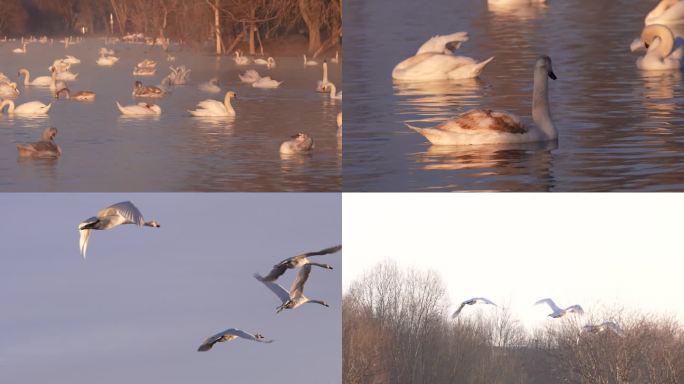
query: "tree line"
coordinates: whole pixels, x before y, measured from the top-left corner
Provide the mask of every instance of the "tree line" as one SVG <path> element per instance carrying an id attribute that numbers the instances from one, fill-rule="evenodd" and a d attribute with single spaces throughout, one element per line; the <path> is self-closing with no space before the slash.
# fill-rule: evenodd
<path id="1" fill-rule="evenodd" d="M 546 327 L 530 333 L 505 307 L 487 311 L 472 311 L 466 316 L 451 319 L 447 312 L 450 305 L 443 282 L 435 272 L 400 268 L 392 263 L 382 263 L 353 283 L 345 294 L 343 300 L 343 383 L 348 384 L 445 384 L 460 383 L 505 384 L 522 383 L 633 384 L 650 383 L 669 384 L 684 383 L 684 328 L 672 319 L 640 313 L 628 313 L 623 310 L 607 310 L 599 316 L 569 317 L 556 320 Z M 582 332 L 582 325 L 608 318 L 620 325 L 620 332 Z"/>
<path id="2" fill-rule="evenodd" d="M 133 33 L 139 33 L 152 38 L 170 39 L 194 46 L 204 46 L 208 41 L 218 54 L 229 52 L 241 41 L 247 40 L 250 52 L 254 54 L 265 40 L 274 40 L 295 34 L 305 34 L 308 39 L 308 52 L 315 54 L 339 45 L 342 35 L 342 0 L 58 0 L 0 0 L 0 34 L 17 37 L 27 35 L 75 35 L 84 30 L 91 34 L 122 36 Z"/>

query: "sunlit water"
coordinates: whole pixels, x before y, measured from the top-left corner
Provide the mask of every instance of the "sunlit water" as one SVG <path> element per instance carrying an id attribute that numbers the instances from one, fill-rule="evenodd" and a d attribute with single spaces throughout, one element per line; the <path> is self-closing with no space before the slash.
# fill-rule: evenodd
<path id="1" fill-rule="evenodd" d="M 638 55 L 629 52 L 630 42 L 640 35 L 645 14 L 658 2 L 637 0 L 605 1 L 574 0 L 550 2 L 548 6 L 539 5 L 493 6 L 484 1 L 463 0 L 397 1 L 371 1 L 351 0 L 345 6 L 345 91 L 344 190 L 427 191 L 462 190 L 532 191 L 684 190 L 684 114 L 680 111 L 684 93 L 681 71 L 643 73 L 634 66 Z M 404 123 L 428 127 L 472 108 L 502 109 L 529 119 L 531 114 L 532 68 L 535 60 L 541 53 L 551 56 L 558 80 L 550 83 L 552 114 L 559 132 L 558 144 L 530 145 L 503 148 L 490 146 L 448 147 L 431 146 L 422 136 L 408 129 Z M 392 68 L 403 59 L 412 55 L 430 36 L 468 30 L 471 38 L 457 52 L 481 60 L 496 56 L 479 80 L 406 85 L 394 83 L 391 77 Z"/>
<path id="2" fill-rule="evenodd" d="M 331 101 L 326 95 L 315 92 L 316 82 L 322 75 L 321 67 L 304 67 L 299 51 L 288 57 L 276 57 L 277 67 L 269 71 L 263 66 L 238 66 L 228 57 L 218 59 L 189 50 L 171 49 L 177 61 L 169 63 L 160 48 L 131 44 L 109 45 L 121 59 L 112 67 L 99 67 L 95 63 L 98 48 L 105 45 L 103 39 L 92 39 L 65 49 L 63 44 L 30 44 L 26 55 L 14 54 L 10 51 L 19 46 L 19 42 L 9 42 L 0 46 L 0 70 L 13 79 L 20 67 L 27 67 L 33 76 L 46 75 L 54 59 L 70 54 L 82 60 L 81 64 L 72 66 L 72 72 L 79 73 L 77 81 L 69 83 L 71 91 L 92 90 L 98 93 L 94 103 L 82 103 L 65 100 L 54 100 L 48 88 L 18 86 L 22 94 L 15 100 L 19 103 L 35 100 L 54 103 L 48 116 L 43 118 L 0 117 L 0 190 L 7 191 L 332 191 L 341 189 L 341 146 L 336 136 L 336 115 L 341 109 L 341 101 Z M 161 99 L 135 99 L 131 96 L 134 65 L 146 58 L 158 61 L 157 74 L 152 77 L 138 77 L 144 84 L 157 85 L 169 72 L 168 66 L 184 64 L 192 70 L 189 84 L 172 88 L 170 94 Z M 56 161 L 18 159 L 15 147 L 17 143 L 37 141 L 43 129 L 50 125 L 60 130 L 56 140 L 64 154 Z M 229 88 L 239 95 L 233 103 L 238 115 L 233 119 L 193 118 L 188 113 L 199 101 L 210 98 L 221 100 Z M 309 133 L 316 140 L 313 155 L 281 158 L 279 150 L 280 143 L 299 131 Z M 124 106 L 144 100 L 159 104 L 162 109 L 161 117 L 122 117 L 115 104 L 117 100 Z M 256 89 L 239 81 L 238 74 L 250 67 L 284 82 L 278 89 Z M 197 86 L 214 76 L 218 76 L 222 94 L 210 94 L 200 91 Z M 330 64 L 330 80 L 340 85 L 340 65 Z"/>

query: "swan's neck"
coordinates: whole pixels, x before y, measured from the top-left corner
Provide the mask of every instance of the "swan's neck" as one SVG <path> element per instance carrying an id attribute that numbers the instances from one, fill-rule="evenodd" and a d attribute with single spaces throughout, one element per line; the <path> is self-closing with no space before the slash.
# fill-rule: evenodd
<path id="1" fill-rule="evenodd" d="M 30 75 L 29 71 L 24 69 L 25 70 L 19 71 L 25 76 L 24 83 L 25 85 L 29 85 L 30 83 Z"/>
<path id="2" fill-rule="evenodd" d="M 323 83 L 327 83 L 328 81 L 328 71 L 327 64 L 328 63 L 324 62 L 323 67 Z"/>
<path id="3" fill-rule="evenodd" d="M 323 301 L 319 300 L 315 300 L 309 299 L 305 302 L 308 303 L 314 303 L 326 306 L 328 305 Z"/>
<path id="4" fill-rule="evenodd" d="M 234 114 L 235 112 L 230 100 L 231 99 L 230 96 L 226 96 L 224 100 L 224 104 L 226 111 L 230 114 Z"/>
<path id="5" fill-rule="evenodd" d="M 8 105 L 8 113 L 13 113 L 15 108 L 15 105 L 13 100 L 4 100 L 0 105 L 0 113 L 4 108 L 4 107 Z"/>
<path id="6" fill-rule="evenodd" d="M 328 264 L 324 264 L 315 262 L 309 262 L 308 264 L 320 267 L 322 268 L 331 269 L 329 265 Z"/>
<path id="7" fill-rule="evenodd" d="M 670 55 L 674 47 L 674 36 L 672 32 L 668 27 L 661 25 L 649 25 L 642 31 L 641 40 L 645 43 L 651 44 L 648 50 L 648 54 L 656 54 L 661 58 L 665 58 Z"/>
<path id="8" fill-rule="evenodd" d="M 336 86 L 332 83 L 328 83 L 328 85 L 330 88 L 330 95 L 331 97 L 335 97 L 336 95 Z"/>
<path id="9" fill-rule="evenodd" d="M 557 133 L 551 117 L 548 98 L 548 75 L 545 69 L 537 69 L 535 71 L 533 95 L 532 115 L 535 123 L 547 137 L 547 139 L 554 139 L 557 137 Z"/>

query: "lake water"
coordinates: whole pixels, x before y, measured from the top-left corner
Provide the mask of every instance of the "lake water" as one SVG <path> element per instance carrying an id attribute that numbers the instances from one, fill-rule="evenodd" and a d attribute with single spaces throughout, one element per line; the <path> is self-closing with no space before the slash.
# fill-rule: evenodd
<path id="1" fill-rule="evenodd" d="M 19 103 L 35 100 L 54 103 L 48 116 L 40 118 L 0 117 L 0 191 L 339 191 L 341 184 L 341 147 L 336 136 L 336 115 L 341 109 L 341 101 L 331 101 L 326 95 L 314 92 L 316 81 L 322 77 L 322 67 L 304 67 L 300 52 L 294 52 L 288 57 L 276 57 L 277 67 L 269 71 L 263 66 L 237 66 L 230 57 L 218 58 L 172 47 L 175 63 L 169 63 L 159 47 L 131 44 L 108 45 L 121 60 L 112 67 L 100 67 L 95 64 L 98 49 L 104 45 L 104 39 L 92 39 L 65 49 L 63 44 L 29 44 L 26 55 L 14 54 L 10 51 L 19 46 L 19 42 L 9 42 L 0 46 L 0 70 L 13 79 L 21 67 L 29 68 L 32 77 L 46 74 L 54 59 L 71 53 L 83 62 L 72 67 L 72 72 L 79 73 L 77 81 L 69 84 L 71 91 L 92 90 L 97 93 L 96 102 L 90 103 L 54 100 L 48 88 L 18 86 L 22 94 L 15 100 Z M 132 74 L 133 66 L 145 58 L 156 60 L 158 64 L 156 76 L 137 78 L 147 85 L 157 85 L 169 72 L 168 66 L 184 64 L 192 70 L 189 84 L 172 88 L 170 94 L 161 99 L 134 99 L 131 95 L 134 78 Z M 15 147 L 17 143 L 37 141 L 43 129 L 54 125 L 59 131 L 56 140 L 64 154 L 56 161 L 18 159 Z M 192 118 L 187 111 L 204 99 L 222 100 L 227 89 L 236 91 L 238 98 L 233 102 L 237 115 L 234 119 Z M 313 155 L 282 159 L 279 153 L 279 144 L 301 130 L 314 138 L 316 146 Z M 159 104 L 163 110 L 160 117 L 135 118 L 122 116 L 115 105 L 117 100 L 124 106 L 147 100 Z M 256 89 L 239 81 L 238 74 L 251 68 L 285 82 L 277 89 Z M 199 90 L 198 85 L 215 76 L 219 78 L 221 94 L 208 94 Z M 330 79 L 340 87 L 341 70 L 338 64 L 330 64 Z"/>
<path id="2" fill-rule="evenodd" d="M 684 94 L 681 71 L 643 73 L 634 65 L 638 55 L 630 52 L 629 45 L 641 32 L 645 15 L 658 2 L 633 0 L 613 1 L 572 0 L 551 2 L 547 5 L 491 6 L 485 1 L 462 0 L 396 1 L 377 1 L 350 0 L 345 3 L 345 84 L 344 191 L 445 191 L 462 190 L 527 191 L 643 191 L 684 190 L 684 114 L 680 110 Z M 406 122 L 426 128 L 471 108 L 503 109 L 526 118 L 531 116 L 532 67 L 536 58 L 545 53 L 552 58 L 557 81 L 550 83 L 552 114 L 559 132 L 558 144 L 523 146 L 500 148 L 490 146 L 450 147 L 432 146 L 421 136 L 405 127 Z M 413 54 L 430 36 L 468 30 L 471 38 L 456 52 L 481 60 L 496 56 L 478 80 L 407 85 L 392 83 L 391 70 L 399 62 Z"/>

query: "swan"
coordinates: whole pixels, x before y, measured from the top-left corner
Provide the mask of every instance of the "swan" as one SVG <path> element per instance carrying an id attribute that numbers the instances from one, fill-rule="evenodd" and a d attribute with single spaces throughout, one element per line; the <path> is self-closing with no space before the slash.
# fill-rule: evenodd
<path id="1" fill-rule="evenodd" d="M 679 24 L 684 22 L 684 2 L 676 0 L 662 0 L 652 11 L 648 13 L 645 19 L 645 25 L 660 24 Z"/>
<path id="2" fill-rule="evenodd" d="M 74 81 L 77 79 L 78 73 L 75 74 L 71 72 L 67 71 L 61 71 L 56 74 L 56 80 L 69 81 Z"/>
<path id="3" fill-rule="evenodd" d="M 125 201 L 110 206 L 99 211 L 97 215 L 81 222 L 78 227 L 80 235 L 80 253 L 85 260 L 89 238 L 92 230 L 107 230 L 123 224 L 135 224 L 139 226 L 146 226 L 156 228 L 160 227 L 159 223 L 153 220 L 147 222 L 137 207 L 131 201 Z"/>
<path id="4" fill-rule="evenodd" d="M 305 253 L 285 259 L 274 266 L 267 276 L 262 277 L 262 281 L 267 281 L 271 282 L 276 280 L 285 273 L 287 269 L 293 269 L 302 267 L 306 265 L 311 265 L 327 269 L 333 269 L 333 267 L 327 264 L 316 263 L 308 259 L 307 257 L 331 254 L 338 252 L 342 249 L 342 245 L 339 245 L 331 247 L 318 251 Z"/>
<path id="5" fill-rule="evenodd" d="M 556 77 L 553 72 L 551 59 L 547 56 L 542 56 L 535 62 L 532 116 L 534 124 L 525 125 L 518 116 L 506 112 L 487 110 L 470 110 L 433 128 L 418 128 L 407 124 L 407 126 L 424 136 L 434 145 L 465 145 L 519 143 L 556 140 L 557 132 L 551 117 L 548 99 L 548 76 L 555 81 Z"/>
<path id="6" fill-rule="evenodd" d="M 133 74 L 135 76 L 154 76 L 156 72 L 156 68 L 148 68 L 134 67 Z"/>
<path id="7" fill-rule="evenodd" d="M 338 129 L 337 134 L 338 137 L 342 137 L 342 124 L 343 126 L 342 112 L 338 112 L 336 120 Z"/>
<path id="8" fill-rule="evenodd" d="M 51 106 L 51 103 L 46 105 L 44 103 L 37 101 L 33 101 L 22 104 L 15 107 L 15 104 L 13 100 L 4 100 L 0 105 L 0 112 L 3 111 L 5 106 L 8 106 L 8 114 L 27 115 L 42 115 L 47 114 Z"/>
<path id="9" fill-rule="evenodd" d="M 338 93 L 336 93 L 336 88 L 334 84 L 335 83 L 329 82 L 325 87 L 326 92 L 328 89 L 330 92 L 330 98 L 333 99 L 342 100 L 342 92 Z"/>
<path id="10" fill-rule="evenodd" d="M 132 95 L 135 97 L 159 98 L 164 96 L 164 91 L 160 88 L 153 86 L 145 86 L 139 81 L 135 81 L 133 90 Z"/>
<path id="11" fill-rule="evenodd" d="M 24 85 L 37 86 L 50 86 L 53 81 L 53 77 L 56 77 L 56 73 L 54 76 L 40 76 L 33 79 L 33 81 L 30 80 L 30 72 L 25 68 L 21 68 L 18 72 L 18 77 L 24 76 Z"/>
<path id="12" fill-rule="evenodd" d="M 35 142 L 34 143 L 18 144 L 17 147 L 18 153 L 20 157 L 50 158 L 58 158 L 61 154 L 61 149 L 54 141 L 54 139 L 57 134 L 57 129 L 51 127 L 44 130 L 41 136 L 41 141 Z"/>
<path id="13" fill-rule="evenodd" d="M 323 78 L 317 82 L 316 92 L 326 93 L 327 91 L 324 87 L 329 83 L 328 78 L 328 68 L 327 63 L 328 62 L 324 61 L 322 66 L 323 68 Z"/>
<path id="14" fill-rule="evenodd" d="M 53 63 L 52 68 L 53 66 L 58 73 L 69 70 L 71 66 L 71 64 L 66 62 L 61 59 L 56 59 Z"/>
<path id="15" fill-rule="evenodd" d="M 142 103 L 142 102 L 135 105 L 123 106 L 117 101 L 116 103 L 118 108 L 123 115 L 161 115 L 161 107 L 155 104 Z"/>
<path id="16" fill-rule="evenodd" d="M 221 88 L 218 85 L 218 79 L 215 77 L 211 79 L 206 83 L 203 83 L 199 85 L 199 89 L 202 91 L 210 93 L 217 93 L 221 92 Z"/>
<path id="17" fill-rule="evenodd" d="M 170 66 L 169 68 L 171 72 L 166 78 L 166 79 L 170 85 L 182 85 L 186 83 L 189 79 L 189 75 L 191 70 L 186 68 L 185 65 L 180 65 L 182 66 L 176 67 Z"/>
<path id="18" fill-rule="evenodd" d="M 330 59 L 331 62 L 336 64 L 339 63 L 339 52 L 340 51 L 336 50 L 336 54 L 335 57 Z"/>
<path id="19" fill-rule="evenodd" d="M 549 298 L 545 298 L 540 300 L 535 303 L 535 305 L 546 304 L 550 307 L 553 312 L 547 316 L 554 318 L 559 318 L 569 313 L 576 313 L 582 315 L 584 312 L 580 305 L 573 305 L 563 309 L 557 306 L 553 300 Z"/>
<path id="20" fill-rule="evenodd" d="M 20 93 L 18 89 L 17 88 L 17 84 L 13 82 L 8 82 L 10 83 L 0 83 L 0 96 L 7 97 L 17 97 Z"/>
<path id="21" fill-rule="evenodd" d="M 81 60 L 71 55 L 66 55 L 66 56 L 62 61 L 66 63 L 75 65 L 76 64 L 80 64 L 81 62 Z"/>
<path id="22" fill-rule="evenodd" d="M 237 97 L 236 93 L 232 91 L 228 91 L 225 95 L 223 103 L 212 99 L 203 100 L 197 104 L 197 109 L 187 111 L 193 116 L 199 117 L 212 116 L 235 116 L 236 113 L 231 104 L 231 99 Z"/>
<path id="23" fill-rule="evenodd" d="M 261 77 L 261 78 L 252 83 L 252 87 L 257 88 L 275 88 L 280 87 L 278 86 L 284 82 L 282 81 L 277 81 L 270 78 L 270 76 L 264 76 L 266 77 Z"/>
<path id="24" fill-rule="evenodd" d="M 103 47 L 101 49 L 100 47 L 99 54 L 102 56 L 106 55 L 110 55 L 110 56 L 115 54 L 114 50 Z"/>
<path id="25" fill-rule="evenodd" d="M 474 78 L 480 75 L 485 66 L 492 61 L 494 57 L 478 63 L 475 59 L 463 56 L 455 56 L 448 45 L 459 47 L 461 43 L 467 41 L 468 37 L 466 32 L 458 32 L 448 35 L 434 36 L 422 45 L 414 56 L 406 59 L 395 66 L 392 72 L 392 78 L 396 80 L 421 81 Z"/>
<path id="26" fill-rule="evenodd" d="M 235 56 L 233 59 L 237 65 L 245 65 L 249 64 L 250 61 L 248 57 L 244 56 L 241 56 L 241 52 L 238 50 L 235 51 Z"/>
<path id="27" fill-rule="evenodd" d="M 267 343 L 272 343 L 274 340 L 266 340 L 262 335 L 258 334 L 250 334 L 246 332 L 239 329 L 230 328 L 207 338 L 198 349 L 199 352 L 209 351 L 216 343 L 222 342 L 226 342 L 231 341 L 238 338 L 242 338 L 248 340 Z"/>
<path id="28" fill-rule="evenodd" d="M 272 68 L 276 66 L 276 63 L 273 57 L 267 57 L 269 58 L 265 60 L 260 58 L 260 59 L 253 60 L 256 65 L 266 65 L 268 69 L 269 68 Z"/>
<path id="29" fill-rule="evenodd" d="M 307 303 L 314 303 L 329 307 L 329 306 L 326 302 L 319 300 L 313 300 L 306 297 L 303 293 L 304 286 L 309 276 L 311 269 L 311 265 L 307 264 L 302 267 L 292 285 L 289 292 L 277 283 L 264 280 L 259 274 L 254 274 L 253 276 L 267 287 L 281 299 L 281 305 L 277 309 L 277 313 L 279 313 L 284 309 L 293 309 Z"/>
<path id="30" fill-rule="evenodd" d="M 157 64 L 155 61 L 147 59 L 144 59 L 144 60 L 137 64 L 136 67 L 139 68 L 153 69 L 156 68 Z"/>
<path id="31" fill-rule="evenodd" d="M 600 324 L 587 324 L 582 327 L 582 333 L 587 333 L 598 334 L 603 333 L 607 331 L 610 331 L 616 334 L 621 335 L 622 331 L 618 324 L 614 322 L 610 321 L 605 322 Z"/>
<path id="32" fill-rule="evenodd" d="M 280 149 L 280 153 L 285 155 L 300 154 L 308 154 L 313 150 L 314 146 L 314 142 L 312 138 L 308 135 L 300 132 L 295 135 L 291 136 L 291 139 L 285 141 L 281 144 Z"/>
<path id="33" fill-rule="evenodd" d="M 675 49 L 675 37 L 671 30 L 665 25 L 653 24 L 645 27 L 639 39 L 635 40 L 630 47 L 633 52 L 641 48 L 646 48 L 647 51 L 645 55 L 637 59 L 636 64 L 637 68 L 644 70 L 669 70 L 680 69 L 682 66 L 682 59 L 684 56 L 684 50 L 681 45 Z"/>
<path id="34" fill-rule="evenodd" d="M 55 98 L 59 99 L 61 93 L 66 93 L 66 100 L 83 101 L 95 101 L 96 93 L 92 91 L 81 91 L 71 94 L 69 88 L 63 88 L 55 93 Z"/>
<path id="35" fill-rule="evenodd" d="M 252 83 L 260 79 L 261 77 L 257 71 L 252 69 L 251 69 L 242 74 L 238 74 L 239 77 L 242 82 L 247 83 Z"/>
<path id="36" fill-rule="evenodd" d="M 16 48 L 12 50 L 13 53 L 17 53 L 24 54 L 27 52 L 27 48 L 26 50 L 27 44 L 25 43 L 23 43 L 23 48 Z"/>
<path id="37" fill-rule="evenodd" d="M 303 60 L 304 66 L 317 66 L 318 64 L 318 62 L 314 60 L 308 60 L 306 54 L 303 55 Z"/>
<path id="38" fill-rule="evenodd" d="M 497 305 L 493 302 L 485 298 L 472 298 L 461 303 L 457 310 L 452 314 L 452 318 L 456 318 L 460 313 L 466 305 L 485 304 L 492 305 L 496 306 Z"/>
<path id="39" fill-rule="evenodd" d="M 120 59 L 114 56 L 107 56 L 101 55 L 96 62 L 98 64 L 96 65 L 105 66 L 112 66 Z"/>

